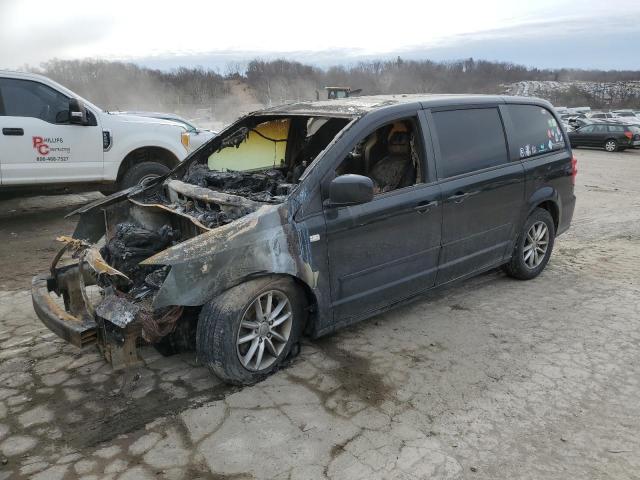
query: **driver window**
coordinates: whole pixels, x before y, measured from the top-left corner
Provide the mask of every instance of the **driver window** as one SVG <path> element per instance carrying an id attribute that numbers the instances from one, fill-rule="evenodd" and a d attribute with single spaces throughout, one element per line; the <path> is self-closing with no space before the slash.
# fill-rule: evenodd
<path id="1" fill-rule="evenodd" d="M 68 123 L 68 118 L 69 100 L 65 95 L 37 82 L 27 80 L 15 79 L 0 79 L 0 86 L 4 103 L 5 115 L 9 116 L 38 118 L 49 123 Z"/>
<path id="2" fill-rule="evenodd" d="M 422 183 L 423 176 L 422 167 L 423 163 L 421 142 L 417 119 L 413 117 L 395 121 L 380 127 L 359 141 L 349 153 L 336 170 L 336 175 L 355 174 L 367 176 L 374 182 L 374 194 L 380 194 Z"/>

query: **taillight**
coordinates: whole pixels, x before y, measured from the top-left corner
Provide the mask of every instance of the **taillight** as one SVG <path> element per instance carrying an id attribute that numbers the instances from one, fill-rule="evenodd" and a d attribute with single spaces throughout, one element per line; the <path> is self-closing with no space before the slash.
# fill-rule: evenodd
<path id="1" fill-rule="evenodd" d="M 571 161 L 571 176 L 572 184 L 575 185 L 575 182 L 577 174 L 577 158 L 573 154 Z"/>
<path id="2" fill-rule="evenodd" d="M 633 133 L 630 131 L 625 131 L 624 134 L 630 141 L 633 137 Z"/>

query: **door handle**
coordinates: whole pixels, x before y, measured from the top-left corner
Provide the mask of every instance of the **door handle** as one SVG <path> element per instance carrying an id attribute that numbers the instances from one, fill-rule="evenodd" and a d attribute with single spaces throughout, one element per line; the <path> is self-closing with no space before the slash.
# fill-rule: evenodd
<path id="1" fill-rule="evenodd" d="M 417 204 L 413 209 L 419 213 L 424 213 L 428 211 L 433 206 L 437 205 L 437 201 L 433 200 L 429 201 L 424 201 Z"/>
<path id="2" fill-rule="evenodd" d="M 468 195 L 469 197 L 469 193 L 467 192 L 458 191 L 455 194 L 448 197 L 448 200 L 452 200 L 456 203 L 461 203 Z"/>
<path id="3" fill-rule="evenodd" d="M 23 136 L 24 132 L 23 128 L 2 128 L 2 133 L 7 136 Z"/>

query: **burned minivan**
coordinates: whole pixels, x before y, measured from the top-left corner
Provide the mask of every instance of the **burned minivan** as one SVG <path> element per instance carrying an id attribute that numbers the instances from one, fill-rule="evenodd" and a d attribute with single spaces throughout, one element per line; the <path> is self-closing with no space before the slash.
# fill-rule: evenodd
<path id="1" fill-rule="evenodd" d="M 398 95 L 301 103 L 261 110 L 240 119 L 197 150 L 171 172 L 78 209 L 79 222 L 72 237 L 59 237 L 63 244 L 47 273 L 33 278 L 32 295 L 36 314 L 55 333 L 78 347 L 96 344 L 116 369 L 139 363 L 138 346 L 151 343 L 164 353 L 194 346 L 199 360 L 228 383 L 250 384 L 273 372 L 289 356 L 303 333 L 315 338 L 398 305 L 430 290 L 499 266 L 516 279 L 537 277 L 549 260 L 555 237 L 569 227 L 574 207 L 573 183 L 577 168 L 564 132 L 548 102 L 527 98 L 486 96 Z"/>

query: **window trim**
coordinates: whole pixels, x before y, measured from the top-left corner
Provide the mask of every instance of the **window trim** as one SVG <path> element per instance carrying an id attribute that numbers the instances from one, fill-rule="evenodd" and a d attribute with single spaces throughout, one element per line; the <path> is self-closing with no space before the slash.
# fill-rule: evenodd
<path id="1" fill-rule="evenodd" d="M 459 105 L 428 109 L 424 109 L 427 122 L 429 127 L 433 148 L 435 152 L 435 170 L 437 182 L 439 183 L 455 179 L 463 178 L 469 176 L 502 168 L 512 164 L 509 140 L 505 119 L 501 108 L 502 104 L 494 103 L 489 104 L 475 105 Z M 477 169 L 451 176 L 441 176 L 440 169 L 443 165 L 442 154 L 440 148 L 440 142 L 435 127 L 435 120 L 432 113 L 462 110 L 477 110 L 480 109 L 486 110 L 491 109 L 497 110 L 502 129 L 505 146 L 506 162 L 499 164 Z"/>

